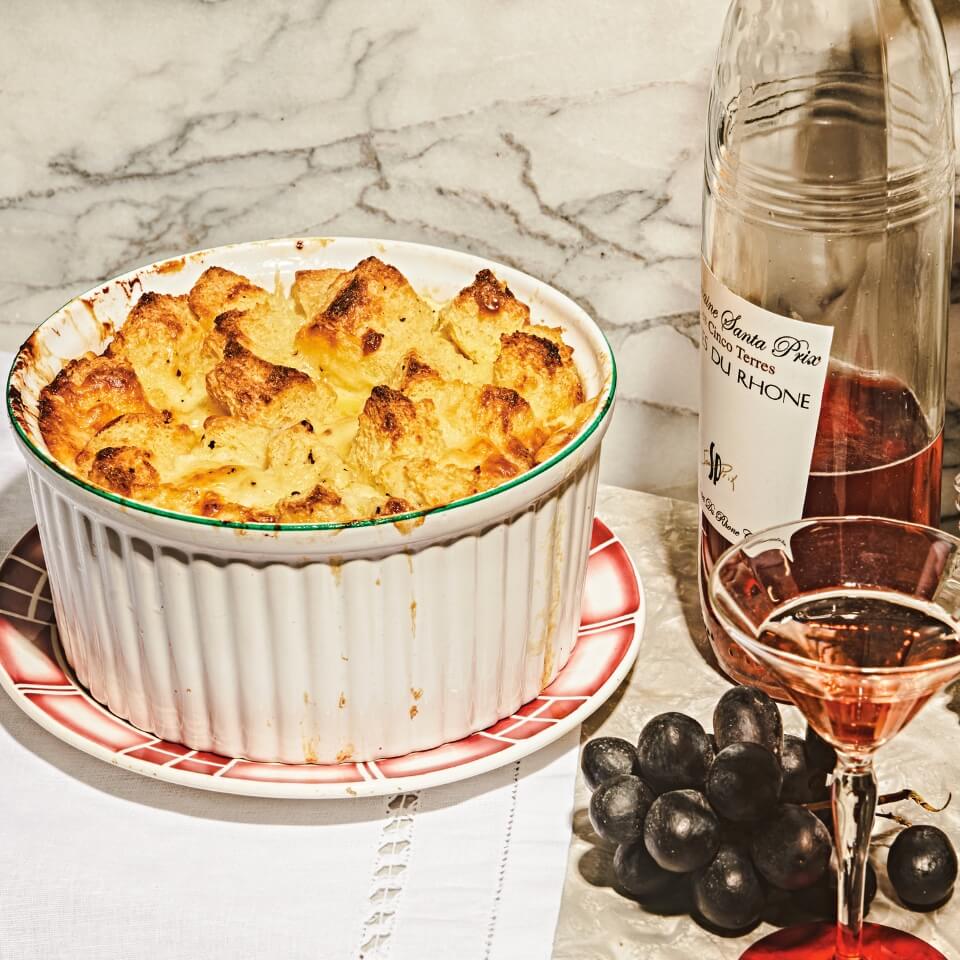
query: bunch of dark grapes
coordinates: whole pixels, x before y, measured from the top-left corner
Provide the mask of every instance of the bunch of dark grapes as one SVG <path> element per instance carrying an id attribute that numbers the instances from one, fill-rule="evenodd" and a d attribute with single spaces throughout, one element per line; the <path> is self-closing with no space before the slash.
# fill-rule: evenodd
<path id="1" fill-rule="evenodd" d="M 715 708 L 711 735 L 694 718 L 674 712 L 657 715 L 642 729 L 636 746 L 623 739 L 608 737 L 591 740 L 584 748 L 580 766 L 592 794 L 588 815 L 597 836 L 616 849 L 613 858 L 615 884 L 620 893 L 651 906 L 681 899 L 703 925 L 725 931 L 748 931 L 764 915 L 776 922 L 785 906 L 813 917 L 835 914 L 836 877 L 831 868 L 832 842 L 825 817 L 806 808 L 828 799 L 830 774 L 837 759 L 832 748 L 809 728 L 804 739 L 785 734 L 777 704 L 759 689 L 738 686 L 726 692 Z M 890 881 L 905 905 L 929 910 L 949 899 L 957 873 L 957 858 L 946 834 L 934 827 L 910 827 L 891 846 L 888 863 Z M 872 866 L 867 876 L 867 910 L 877 888 Z"/>

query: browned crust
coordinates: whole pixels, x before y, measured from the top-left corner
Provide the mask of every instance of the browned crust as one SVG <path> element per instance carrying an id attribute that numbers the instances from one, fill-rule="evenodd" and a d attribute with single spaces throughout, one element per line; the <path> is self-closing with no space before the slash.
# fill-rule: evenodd
<path id="1" fill-rule="evenodd" d="M 530 468 L 561 431 L 575 429 L 583 388 L 561 330 L 529 325 L 529 310 L 490 270 L 484 270 L 437 314 L 395 268 L 371 256 L 349 271 L 335 269 L 298 272 L 292 294 L 299 313 L 244 277 L 219 267 L 207 268 L 187 296 L 144 292 L 102 356 L 88 355 L 73 362 L 41 392 L 41 429 L 53 454 L 108 490 L 225 521 L 260 522 L 355 522 L 359 517 L 390 516 L 435 507 L 510 479 Z M 31 362 L 38 345 L 30 340 L 19 362 Z M 10 404 L 22 416 L 23 400 L 12 388 Z"/>
<path id="2" fill-rule="evenodd" d="M 152 411 L 134 370 L 125 360 L 89 354 L 69 362 L 41 392 L 38 407 L 38 420 L 41 433 L 52 455 L 62 462 L 72 465 L 77 454 L 97 431 L 124 413 Z"/>
<path id="3" fill-rule="evenodd" d="M 510 334 L 501 335 L 501 346 L 515 350 L 522 360 L 528 361 L 531 366 L 536 366 L 546 370 L 551 371 L 563 366 L 564 360 L 559 345 L 552 341 L 539 336 L 521 331 L 517 331 Z"/>
<path id="4" fill-rule="evenodd" d="M 504 430 L 508 431 L 511 426 L 512 419 L 517 412 L 525 412 L 530 410 L 529 404 L 517 391 L 509 388 L 487 385 L 481 389 L 478 400 L 480 406 L 495 413 L 499 418 Z"/>
<path id="5" fill-rule="evenodd" d="M 247 278 L 226 269 L 214 266 L 207 269 L 195 283 L 189 294 L 189 305 L 203 325 L 209 330 L 218 315 L 230 309 L 249 306 L 267 301 L 269 296 L 264 289 L 254 284 Z"/>
<path id="6" fill-rule="evenodd" d="M 515 477 L 520 473 L 522 468 L 511 460 L 499 453 L 495 453 L 487 456 L 481 465 L 481 473 L 488 476 L 497 478 L 498 482 Z"/>
<path id="7" fill-rule="evenodd" d="M 361 276 L 355 275 L 344 289 L 337 294 L 325 310 L 323 316 L 328 319 L 338 321 L 356 311 L 363 306 L 367 298 L 365 284 Z"/>
<path id="8" fill-rule="evenodd" d="M 401 294 L 417 300 L 416 294 L 400 271 L 374 257 L 368 257 L 332 284 L 333 296 L 323 311 L 315 314 L 305 331 L 307 335 L 317 334 L 334 343 L 339 332 L 357 335 L 362 327 L 369 327 L 369 320 L 382 317 L 384 297 Z"/>
<path id="9" fill-rule="evenodd" d="M 14 386 L 10 386 L 8 393 L 8 402 L 13 417 L 22 429 L 26 430 L 27 425 L 25 415 L 26 410 L 20 389 Z"/>
<path id="10" fill-rule="evenodd" d="M 229 310 L 219 314 L 214 318 L 213 327 L 216 332 L 222 335 L 226 338 L 231 337 L 238 338 L 242 336 L 242 328 L 240 322 L 247 312 L 243 310 Z"/>
<path id="11" fill-rule="evenodd" d="M 364 333 L 361 340 L 362 346 L 362 351 L 365 356 L 369 355 L 377 351 L 380 347 L 384 338 L 383 334 L 369 327 Z"/>
<path id="12" fill-rule="evenodd" d="M 207 376 L 208 393 L 234 415 L 246 419 L 254 419 L 261 409 L 273 403 L 292 387 L 313 388 L 313 382 L 308 375 L 294 368 L 270 363 L 258 357 L 234 338 L 229 338 L 224 348 L 222 361 Z"/>
<path id="13" fill-rule="evenodd" d="M 404 357 L 401 363 L 399 378 L 399 389 L 403 393 L 416 384 L 427 382 L 441 382 L 440 374 L 432 367 L 421 359 L 415 351 L 410 351 Z"/>
<path id="14" fill-rule="evenodd" d="M 194 503 L 191 512 L 197 515 L 224 522 L 243 523 L 264 523 L 275 524 L 280 519 L 274 511 L 251 508 L 227 499 L 213 491 L 207 491 L 200 494 Z"/>
<path id="15" fill-rule="evenodd" d="M 278 512 L 282 521 L 297 522 L 315 520 L 319 518 L 346 519 L 342 498 L 326 484 L 318 483 L 305 495 L 292 490 L 290 496 L 281 500 L 278 505 Z"/>
<path id="16" fill-rule="evenodd" d="M 345 272 L 341 270 L 328 268 L 324 269 L 297 271 L 291 290 L 291 295 L 297 308 L 309 321 L 328 305 L 330 298 L 334 295 L 336 282 Z"/>
<path id="17" fill-rule="evenodd" d="M 480 270 L 472 284 L 462 289 L 440 312 L 441 327 L 460 352 L 475 362 L 491 363 L 497 355 L 500 337 L 529 325 L 529 308 L 515 297 L 505 283 L 501 283 L 490 270 Z"/>
<path id="18" fill-rule="evenodd" d="M 414 403 L 402 393 L 385 385 L 375 386 L 364 406 L 363 413 L 374 425 L 378 433 L 397 441 L 404 436 L 407 428 L 416 421 L 416 409 Z"/>
<path id="19" fill-rule="evenodd" d="M 477 273 L 474 283 L 460 292 L 472 296 L 481 312 L 491 314 L 498 313 L 507 301 L 517 302 L 514 295 L 507 285 L 499 280 L 489 269 L 484 269 Z"/>
<path id="20" fill-rule="evenodd" d="M 182 271 L 186 262 L 186 257 L 181 257 L 176 259 L 168 261 L 159 265 L 156 269 L 157 274 L 163 274 L 176 273 Z"/>
<path id="21" fill-rule="evenodd" d="M 154 492 L 160 483 L 160 477 L 151 462 L 151 452 L 135 447 L 124 446 L 120 447 L 104 447 L 96 453 L 90 471 L 90 479 L 96 484 L 123 496 L 130 497 L 135 494 L 142 495 Z"/>
<path id="22" fill-rule="evenodd" d="M 552 431 L 568 425 L 571 417 L 584 398 L 582 382 L 573 362 L 573 350 L 561 339 L 559 330 L 543 327 L 534 328 L 502 335 L 500 353 L 493 365 L 494 381 L 499 385 L 515 389 L 528 401 L 538 419 Z"/>
<path id="23" fill-rule="evenodd" d="M 189 311 L 188 296 L 175 296 L 146 291 L 140 297 L 130 312 L 124 325 L 117 333 L 105 352 L 107 356 L 122 355 L 122 346 L 135 334 L 156 339 L 160 335 L 174 341 L 184 333 L 188 324 L 196 324 Z"/>

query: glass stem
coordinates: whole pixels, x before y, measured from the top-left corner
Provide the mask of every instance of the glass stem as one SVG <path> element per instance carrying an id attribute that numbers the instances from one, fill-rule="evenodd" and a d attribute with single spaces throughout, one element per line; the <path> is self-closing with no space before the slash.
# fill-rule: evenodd
<path id="1" fill-rule="evenodd" d="M 832 787 L 833 812 L 838 871 L 836 960 L 859 960 L 862 956 L 862 928 L 866 867 L 877 799 L 877 785 L 871 757 L 840 753 Z"/>

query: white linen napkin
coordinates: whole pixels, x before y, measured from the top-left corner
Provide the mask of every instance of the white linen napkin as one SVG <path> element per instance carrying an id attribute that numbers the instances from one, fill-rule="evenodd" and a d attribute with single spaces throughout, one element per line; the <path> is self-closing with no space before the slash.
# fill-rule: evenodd
<path id="1" fill-rule="evenodd" d="M 403 796 L 344 801 L 262 800 L 195 791 L 127 773 L 75 750 L 40 729 L 0 692 L 0 960 L 381 960 L 527 960 L 551 955 L 571 833 L 578 738 L 577 729 L 537 754 L 472 780 Z M 21 462 L 4 413 L 0 427 L 0 548 L 4 553 L 34 521 Z M 0 371 L 7 372 L 11 357 L 0 353 Z"/>

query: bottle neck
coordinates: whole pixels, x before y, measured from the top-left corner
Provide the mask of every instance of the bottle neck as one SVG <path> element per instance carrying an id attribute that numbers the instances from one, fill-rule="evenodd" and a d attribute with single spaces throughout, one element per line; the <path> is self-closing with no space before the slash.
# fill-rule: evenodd
<path id="1" fill-rule="evenodd" d="M 716 199 L 749 218 L 826 233 L 864 234 L 922 219 L 953 193 L 954 168 L 951 85 L 943 35 L 930 0 L 806 0 L 801 4 L 773 1 L 758 4 L 735 0 L 726 23 L 710 96 L 705 156 L 707 189 Z"/>

